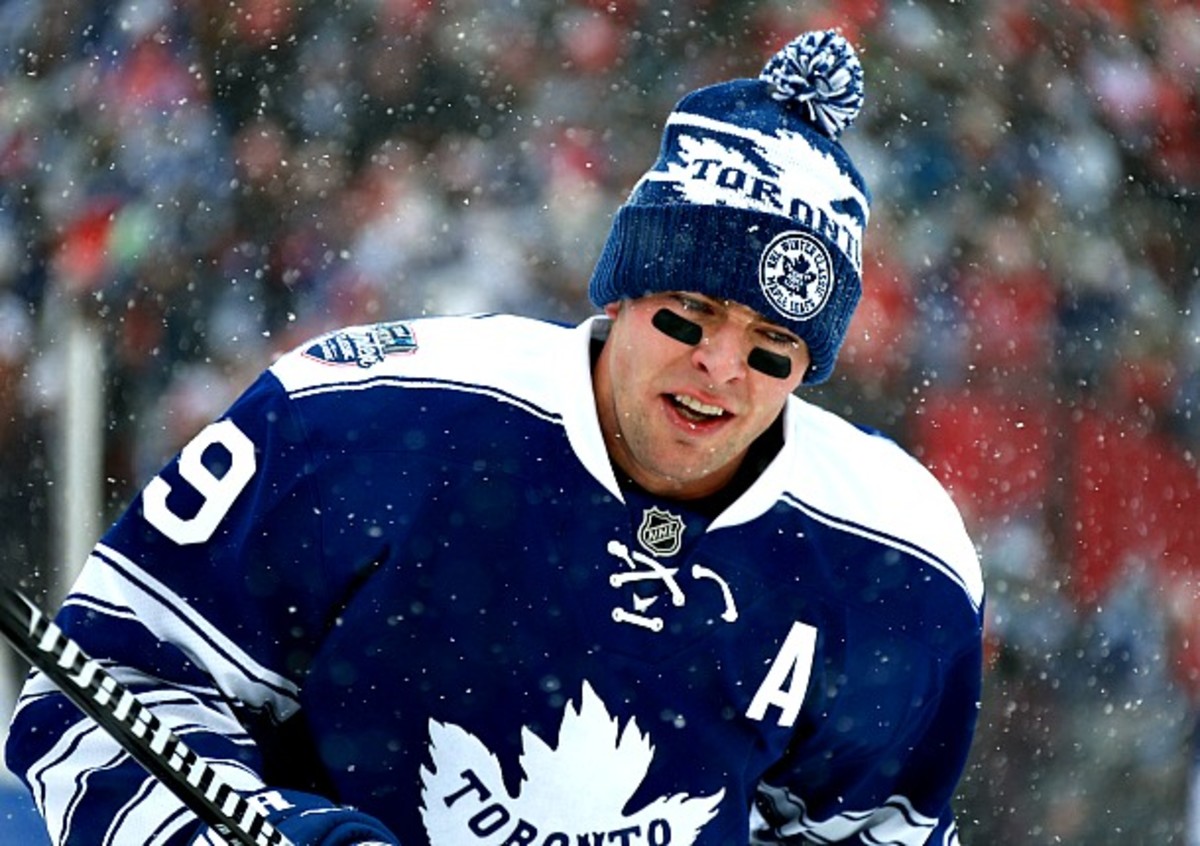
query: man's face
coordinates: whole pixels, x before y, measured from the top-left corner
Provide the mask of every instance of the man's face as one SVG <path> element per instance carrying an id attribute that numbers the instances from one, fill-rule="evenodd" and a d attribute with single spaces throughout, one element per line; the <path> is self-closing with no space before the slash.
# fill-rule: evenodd
<path id="1" fill-rule="evenodd" d="M 655 294 L 605 307 L 614 324 L 596 367 L 595 382 L 598 416 L 613 461 L 640 485 L 653 493 L 684 499 L 710 495 L 725 485 L 733 476 L 752 442 L 778 417 L 790 393 L 799 385 L 811 360 L 806 346 L 795 334 L 742 305 L 690 293 Z M 669 333 L 662 325 L 688 326 L 683 322 L 654 317 L 662 309 L 700 328 L 684 341 L 685 332 Z M 750 364 L 755 349 L 755 361 L 774 361 L 768 372 Z"/>

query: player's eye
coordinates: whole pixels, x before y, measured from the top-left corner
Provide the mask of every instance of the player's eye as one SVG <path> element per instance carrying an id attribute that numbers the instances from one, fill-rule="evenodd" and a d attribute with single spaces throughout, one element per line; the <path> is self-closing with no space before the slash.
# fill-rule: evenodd
<path id="1" fill-rule="evenodd" d="M 672 299 L 685 311 L 700 314 L 711 314 L 715 311 L 711 304 L 700 298 L 686 294 L 677 294 L 672 294 Z"/>
<path id="2" fill-rule="evenodd" d="M 779 347 L 795 349 L 799 344 L 799 340 L 792 334 L 785 332 L 769 330 L 764 330 L 761 334 L 766 340 Z"/>

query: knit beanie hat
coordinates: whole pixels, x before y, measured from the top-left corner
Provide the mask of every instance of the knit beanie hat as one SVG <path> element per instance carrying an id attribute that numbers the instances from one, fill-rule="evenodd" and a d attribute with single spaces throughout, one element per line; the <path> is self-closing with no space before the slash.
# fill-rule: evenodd
<path id="1" fill-rule="evenodd" d="M 693 91 L 679 102 L 666 122 L 658 158 L 618 212 L 590 282 L 589 297 L 597 307 L 658 292 L 691 291 L 744 304 L 804 339 L 813 361 L 803 381 L 814 385 L 828 379 L 861 292 L 862 242 L 871 195 L 837 138 L 859 113 L 863 98 L 862 67 L 847 40 L 831 30 L 803 34 L 774 55 L 757 79 L 734 80 Z"/>

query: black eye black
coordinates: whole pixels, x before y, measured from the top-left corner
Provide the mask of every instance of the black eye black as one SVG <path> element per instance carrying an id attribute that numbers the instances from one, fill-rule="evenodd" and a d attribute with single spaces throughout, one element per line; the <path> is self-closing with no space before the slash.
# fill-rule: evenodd
<path id="1" fill-rule="evenodd" d="M 791 372 L 792 362 L 788 357 L 764 349 L 760 347 L 755 347 L 751 351 L 747 360 L 750 367 L 769 376 L 780 379 L 787 379 Z"/>
<path id="2" fill-rule="evenodd" d="M 652 324 L 663 333 L 674 339 L 690 346 L 695 346 L 701 342 L 703 331 L 701 326 L 666 308 L 661 308 L 652 316 Z"/>

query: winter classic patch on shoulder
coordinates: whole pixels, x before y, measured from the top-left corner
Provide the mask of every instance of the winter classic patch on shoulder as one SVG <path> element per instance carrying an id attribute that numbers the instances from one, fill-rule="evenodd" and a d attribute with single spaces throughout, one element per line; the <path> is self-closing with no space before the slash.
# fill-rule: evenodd
<path id="1" fill-rule="evenodd" d="M 387 322 L 338 330 L 317 338 L 303 350 L 304 357 L 333 365 L 354 365 L 361 368 L 369 368 L 383 361 L 387 356 L 413 354 L 419 349 L 415 334 L 410 324 L 402 322 Z"/>

